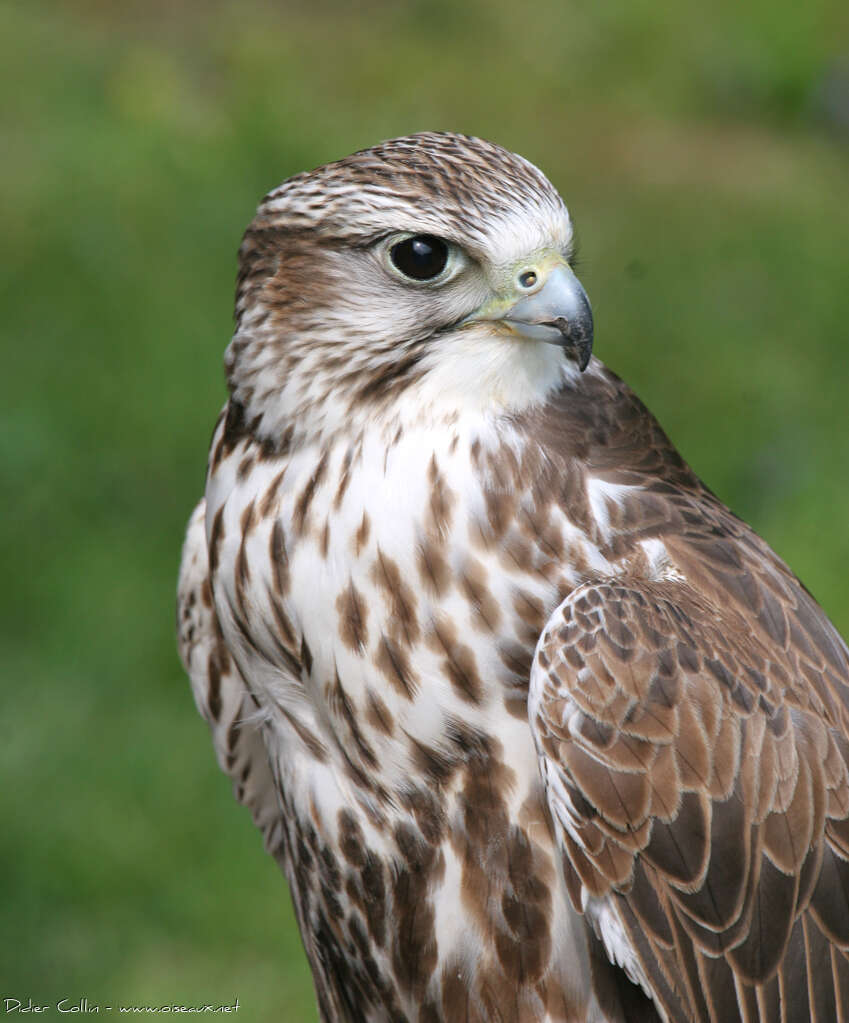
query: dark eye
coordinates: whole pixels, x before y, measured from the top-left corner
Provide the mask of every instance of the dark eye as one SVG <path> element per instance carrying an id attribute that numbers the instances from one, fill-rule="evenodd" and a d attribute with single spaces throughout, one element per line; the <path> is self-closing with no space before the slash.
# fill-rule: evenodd
<path id="1" fill-rule="evenodd" d="M 440 275 L 447 265 L 449 252 L 448 245 L 439 238 L 429 235 L 416 235 L 394 245 L 390 250 L 390 257 L 393 264 L 402 274 L 416 281 L 430 281 Z"/>

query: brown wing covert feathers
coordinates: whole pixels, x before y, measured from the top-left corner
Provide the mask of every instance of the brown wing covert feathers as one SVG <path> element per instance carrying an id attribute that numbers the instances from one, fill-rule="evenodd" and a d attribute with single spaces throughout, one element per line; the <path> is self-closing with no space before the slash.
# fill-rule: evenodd
<path id="1" fill-rule="evenodd" d="M 849 1014 L 849 790 L 845 666 L 831 662 L 839 647 L 819 653 L 815 638 L 822 625 L 810 629 L 808 596 L 799 590 L 800 607 L 788 602 L 786 591 L 771 594 L 777 621 L 761 624 L 728 604 L 720 608 L 682 582 L 611 581 L 584 585 L 573 592 L 549 622 L 536 656 L 537 711 L 532 719 L 573 894 L 579 905 L 612 902 L 631 938 L 642 971 L 659 993 L 670 1019 L 716 1020 L 843 1019 Z M 817 685 L 800 685 L 804 673 L 816 672 Z M 777 630 L 788 638 L 782 647 L 773 638 Z"/>

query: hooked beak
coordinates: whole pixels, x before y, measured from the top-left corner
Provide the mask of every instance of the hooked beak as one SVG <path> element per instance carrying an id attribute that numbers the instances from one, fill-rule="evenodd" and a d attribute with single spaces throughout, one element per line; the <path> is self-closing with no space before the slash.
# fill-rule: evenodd
<path id="1" fill-rule="evenodd" d="M 577 362 L 579 368 L 582 372 L 590 362 L 593 340 L 593 318 L 588 298 L 578 279 L 566 263 L 559 261 L 547 271 L 539 270 L 540 281 L 532 292 L 510 304 L 497 300 L 468 319 L 494 321 L 502 323 L 513 332 L 527 338 L 560 346 L 566 354 Z"/>
<path id="2" fill-rule="evenodd" d="M 591 358 L 593 339 L 593 320 L 591 308 L 585 291 L 570 267 L 559 263 L 550 271 L 541 288 L 533 294 L 521 299 L 507 311 L 504 320 L 519 333 L 531 338 L 558 345 L 570 356 L 576 360 L 581 371 L 585 369 Z"/>

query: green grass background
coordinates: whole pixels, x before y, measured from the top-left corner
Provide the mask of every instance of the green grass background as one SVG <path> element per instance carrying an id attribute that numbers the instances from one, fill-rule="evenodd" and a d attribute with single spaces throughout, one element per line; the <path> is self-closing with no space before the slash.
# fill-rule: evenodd
<path id="1" fill-rule="evenodd" d="M 572 209 L 583 242 L 580 274 L 595 306 L 598 354 L 632 383 L 709 485 L 762 532 L 803 578 L 844 633 L 849 633 L 849 131 L 849 9 L 844 0 L 659 3 L 646 0 L 409 2 L 214 3 L 0 2 L 0 292 L 0 474 L 3 513 L 0 522 L 0 671 L 0 994 L 49 1003 L 66 996 L 102 1004 L 240 1002 L 242 1019 L 314 1021 L 311 984 L 283 882 L 218 770 L 176 657 L 173 636 L 174 586 L 184 522 L 202 487 L 208 435 L 224 395 L 221 356 L 229 335 L 236 246 L 261 194 L 288 175 L 394 135 L 432 127 L 481 134 L 523 153 L 549 173 Z"/>

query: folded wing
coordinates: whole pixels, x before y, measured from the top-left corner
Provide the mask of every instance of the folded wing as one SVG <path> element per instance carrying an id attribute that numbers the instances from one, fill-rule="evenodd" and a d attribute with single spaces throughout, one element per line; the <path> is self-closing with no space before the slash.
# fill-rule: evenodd
<path id="1" fill-rule="evenodd" d="M 843 720 L 813 686 L 800 692 L 789 647 L 765 642 L 738 611 L 711 604 L 682 582 L 624 581 L 582 585 L 553 614 L 540 641 L 532 671 L 530 713 L 543 776 L 573 901 L 593 921 L 611 957 L 648 991 L 671 1020 L 849 1020 L 849 748 Z"/>

